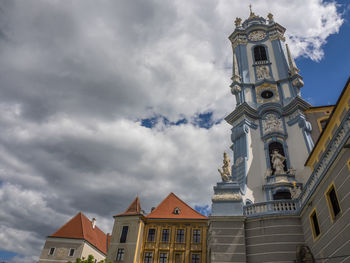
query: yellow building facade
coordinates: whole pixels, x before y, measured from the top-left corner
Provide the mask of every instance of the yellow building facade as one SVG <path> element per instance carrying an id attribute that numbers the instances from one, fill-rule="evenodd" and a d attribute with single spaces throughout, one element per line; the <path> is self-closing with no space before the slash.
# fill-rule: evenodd
<path id="1" fill-rule="evenodd" d="M 107 259 L 112 262 L 135 263 L 199 263 L 206 262 L 206 257 L 208 218 L 202 215 L 193 209 L 175 195 L 175 194 L 170 193 L 162 202 L 147 215 L 142 212 L 138 198 L 134 201 L 124 213 L 116 216 L 110 246 L 108 253 Z"/>
<path id="2" fill-rule="evenodd" d="M 142 244 L 142 262 L 149 263 L 161 262 L 188 263 L 192 263 L 206 262 L 206 252 L 207 230 L 207 221 L 185 220 L 174 219 L 172 220 L 156 220 L 148 219 L 144 231 Z"/>

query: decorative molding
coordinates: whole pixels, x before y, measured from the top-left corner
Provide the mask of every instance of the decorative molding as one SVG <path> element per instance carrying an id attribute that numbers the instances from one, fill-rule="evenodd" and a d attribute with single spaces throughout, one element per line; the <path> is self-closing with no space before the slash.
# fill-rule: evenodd
<path id="1" fill-rule="evenodd" d="M 212 198 L 213 201 L 241 201 L 242 199 L 242 195 L 237 193 L 228 193 L 224 194 L 215 194 Z"/>
<path id="2" fill-rule="evenodd" d="M 275 114 L 270 113 L 266 115 L 262 121 L 262 125 L 263 135 L 265 135 L 274 132 L 279 132 L 283 134 L 284 131 L 283 128 L 282 120 L 275 115 Z"/>
<path id="3" fill-rule="evenodd" d="M 257 103 L 262 104 L 262 103 L 275 102 L 279 102 L 280 100 L 279 93 L 277 87 L 277 85 L 267 83 L 263 83 L 263 84 L 256 87 L 256 93 Z M 261 93 L 266 90 L 268 90 L 273 92 L 274 94 L 274 96 L 268 99 L 265 99 L 261 97 Z"/>
<path id="4" fill-rule="evenodd" d="M 270 78 L 270 71 L 269 66 L 265 65 L 259 65 L 255 67 L 256 71 L 256 74 L 257 80 L 267 79 Z"/>
<path id="5" fill-rule="evenodd" d="M 257 31 L 254 31 L 250 33 L 249 32 L 248 38 L 249 40 L 254 42 L 259 41 L 260 41 L 266 38 L 266 33 L 264 31 L 260 30 L 255 30 Z"/>

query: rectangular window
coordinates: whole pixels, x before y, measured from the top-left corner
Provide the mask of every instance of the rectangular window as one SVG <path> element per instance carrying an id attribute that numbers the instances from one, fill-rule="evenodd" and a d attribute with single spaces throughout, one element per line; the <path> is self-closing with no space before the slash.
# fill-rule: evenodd
<path id="1" fill-rule="evenodd" d="M 144 259 L 144 263 L 152 263 L 152 253 L 150 252 L 146 252 L 145 255 Z"/>
<path id="2" fill-rule="evenodd" d="M 49 255 L 54 255 L 55 248 L 50 248 L 49 253 Z"/>
<path id="3" fill-rule="evenodd" d="M 334 220 L 341 211 L 339 203 L 335 189 L 334 184 L 332 184 L 327 191 L 326 194 L 327 201 L 328 205 L 331 215 L 332 219 Z"/>
<path id="4" fill-rule="evenodd" d="M 170 233 L 169 229 L 163 229 L 162 232 L 162 242 L 169 242 L 169 233 Z"/>
<path id="5" fill-rule="evenodd" d="M 312 229 L 312 231 L 314 239 L 316 239 L 320 234 L 320 229 L 318 220 L 316 212 L 316 210 L 314 209 L 310 216 L 310 220 Z"/>
<path id="6" fill-rule="evenodd" d="M 128 226 L 123 226 L 122 231 L 122 233 L 120 239 L 120 243 L 125 243 L 127 238 L 128 230 Z"/>
<path id="7" fill-rule="evenodd" d="M 74 256 L 75 249 L 73 249 L 71 248 L 69 252 L 69 256 L 72 257 Z"/>
<path id="8" fill-rule="evenodd" d="M 199 259 L 200 261 L 200 255 L 198 254 L 192 254 L 192 263 L 200 263 Z"/>
<path id="9" fill-rule="evenodd" d="M 160 253 L 159 262 L 160 263 L 167 263 L 167 253 Z"/>
<path id="10" fill-rule="evenodd" d="M 194 229 L 193 232 L 193 243 L 200 243 L 200 229 Z"/>
<path id="11" fill-rule="evenodd" d="M 155 229 L 149 229 L 148 235 L 148 239 L 146 239 L 150 242 L 154 242 L 155 240 Z"/>
<path id="12" fill-rule="evenodd" d="M 176 242 L 179 243 L 183 243 L 184 241 L 184 236 L 185 238 L 184 233 L 185 232 L 184 229 L 177 229 Z"/>
<path id="13" fill-rule="evenodd" d="M 122 261 L 124 257 L 124 248 L 118 248 L 116 259 L 116 261 Z"/>

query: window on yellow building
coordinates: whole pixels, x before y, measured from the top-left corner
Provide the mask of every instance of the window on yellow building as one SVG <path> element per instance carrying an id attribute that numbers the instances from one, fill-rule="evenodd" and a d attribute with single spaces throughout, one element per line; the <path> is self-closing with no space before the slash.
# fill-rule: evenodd
<path id="1" fill-rule="evenodd" d="M 144 258 L 144 263 L 152 263 L 152 252 L 146 252 Z"/>
<path id="2" fill-rule="evenodd" d="M 177 229 L 176 242 L 179 243 L 183 243 L 185 238 L 185 233 L 184 235 L 185 230 L 183 229 Z"/>
<path id="3" fill-rule="evenodd" d="M 193 243 L 200 243 L 200 229 L 193 229 L 193 239 L 192 237 Z"/>
<path id="4" fill-rule="evenodd" d="M 200 255 L 198 254 L 192 254 L 192 261 L 190 262 L 195 263 L 200 263 Z"/>
<path id="5" fill-rule="evenodd" d="M 169 236 L 170 230 L 168 229 L 163 229 L 162 232 L 162 242 L 169 242 Z"/>
<path id="6" fill-rule="evenodd" d="M 148 235 L 148 239 L 146 239 L 150 242 L 154 242 L 155 240 L 155 234 L 156 230 L 154 229 L 149 229 Z"/>
<path id="7" fill-rule="evenodd" d="M 160 253 L 159 262 L 160 263 L 167 263 L 167 253 Z"/>

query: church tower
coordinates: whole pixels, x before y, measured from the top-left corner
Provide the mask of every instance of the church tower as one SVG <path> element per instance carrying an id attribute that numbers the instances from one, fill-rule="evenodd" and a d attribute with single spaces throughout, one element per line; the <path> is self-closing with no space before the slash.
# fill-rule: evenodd
<path id="1" fill-rule="evenodd" d="M 224 119 L 233 127 L 231 136 L 233 156 L 229 173 L 220 170 L 222 181 L 214 187 L 212 215 L 234 215 L 241 214 L 243 205 L 283 199 L 292 199 L 296 191 L 301 189 L 303 184 L 307 181 L 308 174 L 304 167 L 304 163 L 313 147 L 313 142 L 311 138 L 311 124 L 306 120 L 304 112 L 311 106 L 301 98 L 300 90 L 303 86 L 303 80 L 292 56 L 284 37 L 285 28 L 275 22 L 272 14 L 268 14 L 267 19 L 256 15 L 250 9 L 250 15 L 243 23 L 239 17 L 235 21 L 235 30 L 229 37 L 233 51 L 233 65 L 231 91 L 237 101 L 236 108 Z M 226 156 L 226 163 L 230 161 Z"/>

